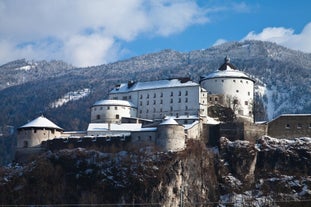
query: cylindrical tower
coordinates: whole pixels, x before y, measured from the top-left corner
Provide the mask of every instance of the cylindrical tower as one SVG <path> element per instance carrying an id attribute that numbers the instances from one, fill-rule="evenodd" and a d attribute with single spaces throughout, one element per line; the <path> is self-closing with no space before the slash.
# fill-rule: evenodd
<path id="1" fill-rule="evenodd" d="M 132 104 L 131 102 L 123 100 L 100 100 L 102 101 L 97 101 L 91 108 L 91 122 L 94 123 L 117 123 L 121 121 L 122 117 L 137 117 L 137 107 Z"/>
<path id="2" fill-rule="evenodd" d="M 17 144 L 17 148 L 26 148 L 30 147 L 39 146 L 40 145 L 42 141 L 44 141 L 58 137 L 60 137 L 63 131 L 64 130 L 46 118 L 42 116 L 40 116 L 32 121 L 18 128 Z"/>
<path id="3" fill-rule="evenodd" d="M 221 104 L 226 107 L 230 107 L 235 113 L 235 114 L 253 119 L 253 112 L 254 90 L 254 80 L 241 71 L 237 70 L 235 66 L 230 63 L 230 58 L 226 57 L 224 62 L 218 70 L 207 75 L 201 77 L 201 86 L 207 90 L 210 94 L 214 95 L 218 95 L 223 97 Z"/>
<path id="4" fill-rule="evenodd" d="M 157 138 L 156 143 L 160 150 L 165 151 L 179 151 L 184 149 L 185 147 L 185 139 L 184 126 L 178 124 L 173 118 L 170 118 L 159 124 L 157 131 Z"/>

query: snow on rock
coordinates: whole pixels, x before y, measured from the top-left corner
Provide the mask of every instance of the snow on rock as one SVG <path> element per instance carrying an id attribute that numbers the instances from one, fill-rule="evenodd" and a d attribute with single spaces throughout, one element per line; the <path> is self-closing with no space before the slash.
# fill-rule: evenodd
<path id="1" fill-rule="evenodd" d="M 75 101 L 80 99 L 84 97 L 89 95 L 91 91 L 89 88 L 85 88 L 80 90 L 74 91 L 72 91 L 67 93 L 62 97 L 51 103 L 48 105 L 52 108 L 57 108 L 62 106 L 70 101 Z"/>

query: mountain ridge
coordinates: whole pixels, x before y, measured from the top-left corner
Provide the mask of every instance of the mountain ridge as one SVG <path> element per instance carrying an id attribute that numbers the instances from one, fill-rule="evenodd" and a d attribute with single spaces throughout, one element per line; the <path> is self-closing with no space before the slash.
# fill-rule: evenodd
<path id="1" fill-rule="evenodd" d="M 33 117 L 20 117 L 22 106 L 17 111 L 15 103 L 27 105 L 33 107 L 26 116 L 31 116 L 31 110 L 34 117 L 40 113 L 47 114 L 58 123 L 65 124 L 64 129 L 73 130 L 86 128 L 88 121 L 88 115 L 78 116 L 74 119 L 82 119 L 81 124 L 66 124 L 74 121 L 64 117 L 58 118 L 57 114 L 72 113 L 88 113 L 89 108 L 96 100 L 106 98 L 109 91 L 116 84 L 130 80 L 143 81 L 156 80 L 177 77 L 190 76 L 194 81 L 199 82 L 200 76 L 217 70 L 227 55 L 231 58 L 231 62 L 240 70 L 245 72 L 257 79 L 256 86 L 257 101 L 263 105 L 260 113 L 266 113 L 269 106 L 273 105 L 275 114 L 263 116 L 259 120 L 275 117 L 282 113 L 307 113 L 311 108 L 310 98 L 311 94 L 311 79 L 309 74 L 311 67 L 311 54 L 304 53 L 286 48 L 270 42 L 254 41 L 245 41 L 241 42 L 231 42 L 201 50 L 196 50 L 184 53 L 168 49 L 155 53 L 147 54 L 107 64 L 82 68 L 77 68 L 61 61 L 40 61 L 40 62 L 21 60 L 14 61 L 0 66 L 0 71 L 3 75 L 0 79 L 1 86 L 0 94 L 1 98 L 0 105 L 3 109 L 0 113 L 4 118 L 0 118 L 0 125 L 10 124 L 17 127 Z M 56 109 L 51 109 L 44 99 L 48 99 L 50 103 L 62 97 L 69 92 L 81 90 L 86 88 L 90 89 L 89 95 L 75 102 L 71 101 Z M 299 101 L 290 99 L 290 97 L 301 97 Z M 27 66 L 34 67 L 27 70 Z M 81 106 L 87 106 L 84 110 Z M 283 102 L 287 102 L 286 107 Z"/>

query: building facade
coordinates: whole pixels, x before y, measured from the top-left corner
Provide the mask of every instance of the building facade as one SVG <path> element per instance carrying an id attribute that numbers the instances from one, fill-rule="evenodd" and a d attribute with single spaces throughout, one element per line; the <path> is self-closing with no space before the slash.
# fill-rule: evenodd
<path id="1" fill-rule="evenodd" d="M 241 71 L 237 70 L 235 66 L 230 63 L 230 59 L 226 56 L 225 61 L 218 70 L 205 76 L 202 76 L 200 82 L 201 86 L 207 90 L 209 94 L 209 102 L 218 103 L 226 107 L 232 108 L 235 114 L 249 118 L 253 121 L 253 112 L 254 90 L 254 80 Z"/>
<path id="2" fill-rule="evenodd" d="M 190 116 L 191 115 L 207 117 L 207 92 L 198 84 L 187 78 L 183 78 L 181 79 L 162 80 L 146 82 L 132 82 L 116 85 L 109 95 L 109 99 L 118 100 L 126 100 L 132 102 L 137 108 L 137 117 L 145 119 L 150 119 L 154 120 L 158 119 L 162 119 L 166 116 L 173 116 L 178 117 L 182 115 Z"/>

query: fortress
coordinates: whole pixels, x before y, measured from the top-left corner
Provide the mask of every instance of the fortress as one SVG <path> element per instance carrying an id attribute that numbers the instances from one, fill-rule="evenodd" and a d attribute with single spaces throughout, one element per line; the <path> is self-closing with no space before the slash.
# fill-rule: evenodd
<path id="1" fill-rule="evenodd" d="M 74 132 L 67 132 L 44 117 L 39 117 L 18 129 L 17 153 L 39 146 L 51 149 L 68 147 L 69 142 L 75 147 L 84 146 L 89 146 L 93 144 L 104 145 L 111 143 L 126 143 L 137 147 L 141 144 L 152 145 L 163 151 L 179 151 L 185 148 L 188 139 L 200 139 L 208 144 L 216 144 L 218 139 L 223 135 L 232 139 L 244 139 L 251 140 L 267 133 L 267 124 L 254 124 L 254 80 L 249 76 L 230 63 L 230 59 L 226 57 L 224 63 L 215 71 L 209 74 L 201 76 L 200 83 L 193 82 L 188 78 L 175 78 L 167 80 L 160 80 L 145 82 L 130 81 L 116 85 L 110 92 L 107 100 L 99 100 L 91 106 L 90 122 L 86 131 Z M 224 123 L 218 118 L 209 116 L 213 106 L 221 107 L 229 109 L 238 121 Z"/>

